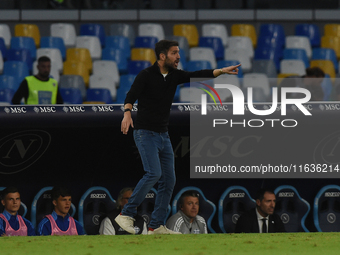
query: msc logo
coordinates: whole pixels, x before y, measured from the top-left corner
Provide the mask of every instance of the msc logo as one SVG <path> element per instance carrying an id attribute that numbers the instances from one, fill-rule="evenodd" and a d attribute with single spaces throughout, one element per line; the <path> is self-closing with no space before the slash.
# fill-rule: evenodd
<path id="1" fill-rule="evenodd" d="M 230 193 L 229 196 L 229 198 L 243 198 L 245 195 L 245 193 Z"/>
<path id="2" fill-rule="evenodd" d="M 294 192 L 280 192 L 279 195 L 279 197 L 294 197 Z"/>
<path id="3" fill-rule="evenodd" d="M 49 133 L 41 130 L 32 130 L 26 131 L 17 132 L 2 138 L 0 136 L 0 174 L 12 174 L 17 173 L 27 168 L 37 161 L 45 153 L 49 146 L 51 141 L 51 137 Z"/>
<path id="4" fill-rule="evenodd" d="M 94 198 L 105 199 L 106 198 L 106 194 L 105 193 L 103 194 L 91 194 L 90 198 Z"/>
<path id="5" fill-rule="evenodd" d="M 27 111 L 26 107 L 5 107 L 4 110 L 7 114 L 11 113 L 12 114 L 17 114 L 26 113 Z"/>
<path id="6" fill-rule="evenodd" d="M 340 192 L 326 192 L 325 195 L 325 197 L 340 197 Z"/>
<path id="7" fill-rule="evenodd" d="M 67 113 L 69 112 L 72 113 L 74 112 L 75 113 L 85 112 L 85 107 L 79 106 L 70 106 L 66 107 L 67 106 L 63 107 L 63 111 Z"/>
<path id="8" fill-rule="evenodd" d="M 112 112 L 114 111 L 114 107 L 112 106 L 93 106 L 92 109 L 94 112 Z"/>
<path id="9" fill-rule="evenodd" d="M 194 111 L 200 111 L 200 106 L 198 105 L 183 105 L 178 106 L 178 109 L 181 111 L 191 111 L 189 112 Z"/>
<path id="10" fill-rule="evenodd" d="M 148 194 L 144 197 L 147 198 L 154 198 L 154 195 L 156 194 L 152 193 L 146 193 Z"/>
<path id="11" fill-rule="evenodd" d="M 51 107 L 47 106 L 49 107 L 34 107 L 33 110 L 37 113 L 54 113 L 56 112 L 56 108 L 55 107 Z"/>

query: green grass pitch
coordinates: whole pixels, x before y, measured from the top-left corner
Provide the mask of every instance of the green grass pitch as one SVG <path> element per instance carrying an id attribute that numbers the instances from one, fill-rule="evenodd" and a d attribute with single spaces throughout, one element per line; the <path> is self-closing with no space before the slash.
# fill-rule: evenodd
<path id="1" fill-rule="evenodd" d="M 103 255 L 108 254 L 127 255 L 150 255 L 154 254 L 161 255 L 176 254 L 193 255 L 226 254 L 230 255 L 237 254 L 250 254 L 254 255 L 259 254 L 263 255 L 268 254 L 272 255 L 289 254 L 309 255 L 318 254 L 327 255 L 340 253 L 340 233 L 281 233 L 277 234 L 218 234 L 184 235 L 132 236 L 53 236 L 31 237 L 0 237 L 0 255 L 20 255 L 24 254 L 49 255 Z"/>

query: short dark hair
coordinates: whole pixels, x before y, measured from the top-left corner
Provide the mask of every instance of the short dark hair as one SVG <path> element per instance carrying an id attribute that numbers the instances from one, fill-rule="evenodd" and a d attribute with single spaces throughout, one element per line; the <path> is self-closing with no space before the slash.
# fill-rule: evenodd
<path id="1" fill-rule="evenodd" d="M 45 56 L 41 56 L 40 58 L 39 56 L 38 63 L 38 64 L 44 62 L 51 62 L 51 59 L 49 57 Z"/>
<path id="2" fill-rule="evenodd" d="M 184 198 L 189 197 L 195 197 L 199 198 L 199 196 L 200 196 L 198 192 L 194 190 L 190 190 L 183 192 L 180 197 L 178 201 L 178 204 L 179 208 L 182 208 L 184 202 Z"/>
<path id="3" fill-rule="evenodd" d="M 124 193 L 128 191 L 132 191 L 133 193 L 134 188 L 130 187 L 125 187 L 127 188 L 123 188 L 122 191 L 121 189 L 118 195 L 116 205 L 118 210 L 119 209 L 123 209 L 121 208 L 120 207 L 120 201 L 122 200 Z"/>
<path id="4" fill-rule="evenodd" d="M 179 45 L 177 41 L 167 40 L 160 40 L 160 41 L 156 43 L 155 47 L 155 51 L 157 59 L 158 61 L 160 58 L 160 54 L 162 53 L 166 55 L 171 47 L 175 46 L 179 46 Z"/>
<path id="5" fill-rule="evenodd" d="M 258 200 L 262 201 L 264 197 L 265 192 L 266 193 L 267 192 L 271 194 L 274 194 L 275 195 L 274 191 L 271 189 L 265 188 L 261 188 L 263 189 L 259 189 L 256 194 L 256 200 L 260 199 Z"/>
<path id="6" fill-rule="evenodd" d="M 20 195 L 19 189 L 18 191 L 18 188 L 14 187 L 8 187 L 4 189 L 1 193 L 0 199 L 2 200 L 3 199 L 8 195 L 6 194 L 12 193 L 16 193 L 17 191 Z"/>
<path id="7" fill-rule="evenodd" d="M 55 200 L 59 200 L 57 199 L 61 196 L 63 197 L 67 196 L 71 196 L 71 193 L 69 189 L 65 187 L 60 187 L 56 186 L 58 187 L 54 187 L 51 192 L 52 197 L 52 201 Z"/>

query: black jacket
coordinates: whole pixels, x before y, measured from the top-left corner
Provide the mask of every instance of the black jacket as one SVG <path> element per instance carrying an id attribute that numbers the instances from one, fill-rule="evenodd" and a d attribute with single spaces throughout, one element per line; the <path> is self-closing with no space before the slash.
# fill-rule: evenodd
<path id="1" fill-rule="evenodd" d="M 190 82 L 190 78 L 214 78 L 213 70 L 203 70 L 191 72 L 175 69 L 170 70 L 165 78 L 161 73 L 157 60 L 153 65 L 143 70 L 138 74 L 127 95 L 125 100 L 125 104 L 129 103 L 133 105 L 137 99 L 138 101 L 138 108 L 137 117 L 134 123 L 135 129 L 144 129 L 159 132 L 166 132 L 168 129 L 168 125 L 171 105 L 177 88 L 177 85 Z"/>
<path id="2" fill-rule="evenodd" d="M 242 214 L 239 218 L 236 225 L 235 232 L 236 233 L 259 233 L 259 229 L 258 220 L 256 212 L 256 208 L 254 208 Z M 286 232 L 283 223 L 278 215 L 274 213 L 274 214 L 269 216 L 268 224 L 268 232 L 271 233 L 282 232 Z"/>

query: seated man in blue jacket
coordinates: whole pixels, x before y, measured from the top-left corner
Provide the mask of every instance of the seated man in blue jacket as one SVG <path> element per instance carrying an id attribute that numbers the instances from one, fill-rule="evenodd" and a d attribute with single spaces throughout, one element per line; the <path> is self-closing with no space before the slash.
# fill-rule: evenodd
<path id="1" fill-rule="evenodd" d="M 66 188 L 62 187 L 54 187 L 52 190 L 52 202 L 54 206 L 54 210 L 52 214 L 46 215 L 44 219 L 40 222 L 37 229 L 38 235 L 84 235 L 84 231 L 82 227 L 79 222 L 69 215 L 69 211 L 71 207 L 71 195 L 70 191 Z"/>
<path id="2" fill-rule="evenodd" d="M 35 232 L 34 228 L 30 221 L 19 215 L 18 213 L 19 207 L 20 209 L 21 201 L 20 194 L 17 188 L 13 187 L 8 187 L 2 191 L 1 199 L 1 203 L 4 207 L 3 213 L 0 213 L 0 236 L 34 236 Z"/>

